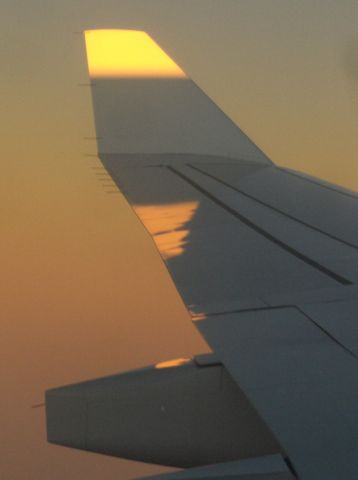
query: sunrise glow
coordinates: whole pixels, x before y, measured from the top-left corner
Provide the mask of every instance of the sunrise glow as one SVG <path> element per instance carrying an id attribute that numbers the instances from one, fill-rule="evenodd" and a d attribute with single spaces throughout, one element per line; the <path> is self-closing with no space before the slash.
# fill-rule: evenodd
<path id="1" fill-rule="evenodd" d="M 154 78 L 158 77 L 171 78 L 186 78 L 185 74 L 180 68 L 154 41 L 148 34 L 142 31 L 128 30 L 102 29 L 100 30 L 88 30 L 84 32 L 86 47 L 89 73 L 92 78 L 97 77 L 107 77 L 111 78 L 122 77 L 145 77 Z"/>

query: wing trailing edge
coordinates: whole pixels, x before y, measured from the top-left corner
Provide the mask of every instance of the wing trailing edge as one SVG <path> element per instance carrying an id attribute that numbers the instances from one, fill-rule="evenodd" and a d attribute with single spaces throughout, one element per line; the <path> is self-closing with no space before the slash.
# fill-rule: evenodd
<path id="1" fill-rule="evenodd" d="M 288 465 L 281 455 L 271 455 L 230 462 L 210 465 L 169 474 L 147 477 L 137 480 L 293 480 L 297 477 L 291 471 Z"/>

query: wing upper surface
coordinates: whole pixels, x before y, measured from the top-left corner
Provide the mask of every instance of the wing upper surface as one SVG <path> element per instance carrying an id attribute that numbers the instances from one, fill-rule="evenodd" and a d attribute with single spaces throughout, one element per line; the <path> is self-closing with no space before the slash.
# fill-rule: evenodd
<path id="1" fill-rule="evenodd" d="M 355 221 L 357 199 L 349 198 L 349 210 L 346 204 L 347 198 L 337 193 L 344 209 L 344 218 L 337 213 L 325 219 L 326 224 L 319 228 L 304 218 L 305 208 L 287 215 L 287 193 L 283 198 L 281 208 L 242 192 L 207 175 L 207 171 L 222 172 L 221 178 L 229 172 L 233 184 L 242 175 L 241 180 L 255 186 L 255 191 L 264 191 L 266 179 L 282 175 L 278 167 L 251 165 L 240 161 L 226 163 L 225 159 L 198 158 L 194 155 L 175 156 L 166 155 L 136 158 L 118 155 L 101 155 L 102 161 L 151 235 L 171 274 L 173 279 L 187 306 L 197 313 L 201 310 L 205 314 L 205 305 L 217 304 L 217 311 L 224 311 L 236 304 L 249 307 L 266 305 L 268 296 L 342 287 L 354 284 L 358 279 L 358 249 L 352 244 L 351 227 L 345 236 L 344 225 Z M 328 217 L 319 194 L 310 201 L 310 210 L 320 209 L 320 215 Z M 327 226 L 330 218 L 332 222 L 339 223 L 341 230 L 340 238 L 331 234 Z"/>
<path id="2" fill-rule="evenodd" d="M 357 318 L 358 314 L 358 252 L 355 242 L 356 198 L 309 183 L 307 204 L 304 179 L 300 180 L 300 196 L 297 201 L 297 178 L 273 166 L 250 167 L 244 162 L 212 161 L 185 156 L 178 158 L 169 155 L 131 166 L 119 156 L 106 156 L 102 159 L 112 176 L 124 190 L 127 198 L 151 235 L 174 281 L 198 328 L 283 446 L 301 478 L 315 480 L 343 478 L 353 480 L 357 478 L 358 412 Z M 294 184 L 290 194 L 290 181 Z"/>

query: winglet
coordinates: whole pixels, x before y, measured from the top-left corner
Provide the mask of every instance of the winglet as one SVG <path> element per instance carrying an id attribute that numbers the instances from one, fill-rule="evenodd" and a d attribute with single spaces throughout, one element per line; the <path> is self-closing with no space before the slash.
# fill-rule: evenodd
<path id="1" fill-rule="evenodd" d="M 89 74 L 94 81 L 92 88 L 99 154 L 153 154 L 168 153 L 213 155 L 271 164 L 265 155 L 207 96 L 163 50 L 145 32 L 126 30 L 87 30 L 85 35 Z"/>

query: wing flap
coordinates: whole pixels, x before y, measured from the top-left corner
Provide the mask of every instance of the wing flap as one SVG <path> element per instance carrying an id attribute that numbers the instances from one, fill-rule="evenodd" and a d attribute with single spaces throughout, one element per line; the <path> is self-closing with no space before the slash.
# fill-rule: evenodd
<path id="1" fill-rule="evenodd" d="M 344 283 L 344 278 L 348 282 L 352 280 L 358 281 L 358 249 L 305 222 L 274 207 L 233 187 L 229 184 L 224 184 L 215 177 L 207 175 L 204 164 L 180 166 L 178 170 L 227 206 L 232 209 L 245 220 L 260 229 L 262 233 L 280 242 L 306 257 L 308 261 L 317 263 L 333 273 L 340 276 Z M 281 170 L 275 167 L 269 167 L 256 172 L 250 176 L 252 183 L 255 179 L 257 191 L 266 189 L 265 176 L 272 171 L 276 172 Z M 235 176 L 235 169 L 231 163 L 228 173 L 233 173 L 234 178 L 240 178 L 240 174 Z M 225 171 L 227 166 L 223 164 L 216 167 L 220 171 Z M 281 204 L 285 203 L 284 195 Z M 356 268 L 350 268 L 352 264 Z M 353 215 L 350 222 L 354 220 Z"/>
<path id="2" fill-rule="evenodd" d="M 309 179 L 284 169 L 276 168 L 270 168 L 258 171 L 255 175 L 240 176 L 236 165 L 230 165 L 225 168 L 218 164 L 200 165 L 200 169 L 204 171 L 217 181 L 230 186 L 237 191 L 247 195 L 251 198 L 263 203 L 298 221 L 341 241 L 353 247 L 358 248 L 358 195 L 343 190 L 333 185 L 329 185 L 318 180 L 313 182 Z"/>
<path id="3" fill-rule="evenodd" d="M 355 480 L 358 475 L 357 455 L 358 435 L 358 366 L 356 358 L 316 324 L 297 306 L 283 306 L 279 308 L 267 308 L 210 316 L 195 323 L 228 370 L 241 387 L 284 448 L 300 478 L 311 480 L 324 480 L 342 478 L 346 480 Z"/>

